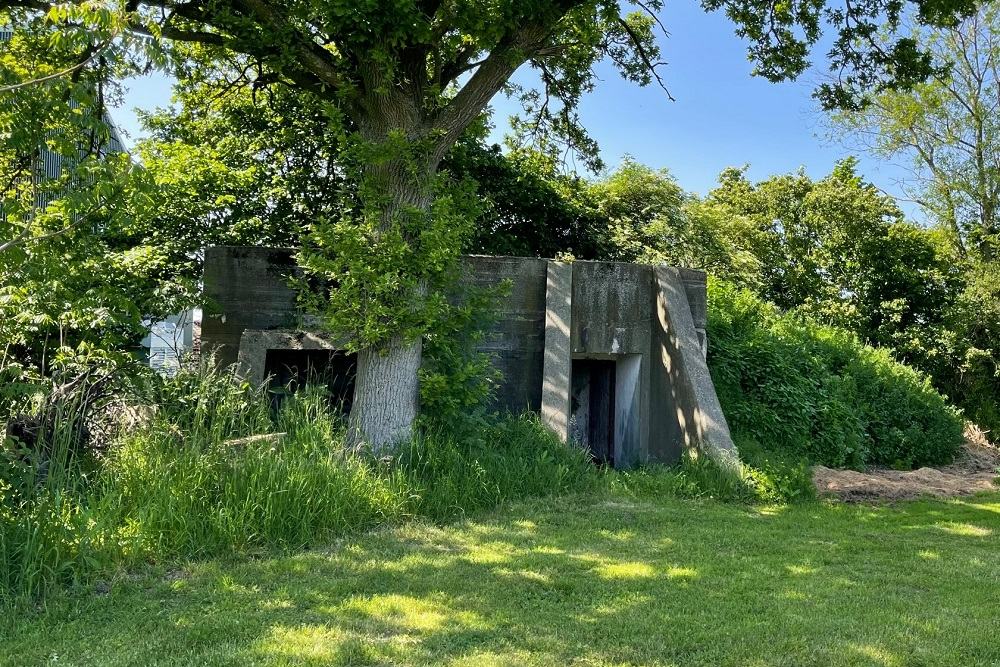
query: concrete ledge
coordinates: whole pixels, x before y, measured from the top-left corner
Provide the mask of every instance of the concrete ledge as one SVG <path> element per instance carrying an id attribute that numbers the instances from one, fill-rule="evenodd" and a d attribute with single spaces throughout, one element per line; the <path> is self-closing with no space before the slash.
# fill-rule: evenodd
<path id="1" fill-rule="evenodd" d="M 267 351 L 272 350 L 343 350 L 343 343 L 320 333 L 289 330 L 246 330 L 241 337 L 237 365 L 242 377 L 256 386 L 263 384 L 267 378 L 266 373 Z"/>

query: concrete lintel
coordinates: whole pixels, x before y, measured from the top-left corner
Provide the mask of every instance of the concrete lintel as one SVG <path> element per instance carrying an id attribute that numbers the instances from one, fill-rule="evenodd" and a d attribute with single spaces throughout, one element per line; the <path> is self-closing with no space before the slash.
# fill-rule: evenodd
<path id="1" fill-rule="evenodd" d="M 266 369 L 267 351 L 272 350 L 339 350 L 344 349 L 343 343 L 323 334 L 296 330 L 258 330 L 248 329 L 243 332 L 240 342 L 237 365 L 241 376 L 255 386 L 262 385 L 266 379 Z"/>
<path id="2" fill-rule="evenodd" d="M 668 371 L 674 394 L 674 403 L 686 447 L 698 449 L 724 466 L 739 465 L 739 455 L 720 404 L 705 358 L 681 273 L 674 267 L 657 267 L 655 275 L 658 290 L 657 315 L 666 334 L 663 362 Z"/>
<path id="3" fill-rule="evenodd" d="M 545 335 L 541 413 L 542 421 L 564 442 L 568 440 L 570 414 L 572 357 L 571 344 L 572 294 L 573 270 L 572 263 L 550 261 L 547 267 Z"/>

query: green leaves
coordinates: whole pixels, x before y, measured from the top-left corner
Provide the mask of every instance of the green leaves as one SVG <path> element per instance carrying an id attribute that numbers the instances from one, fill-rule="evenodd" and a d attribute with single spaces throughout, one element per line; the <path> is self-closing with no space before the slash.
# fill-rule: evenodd
<path id="1" fill-rule="evenodd" d="M 810 54 L 826 32 L 834 35 L 825 70 L 830 74 L 828 80 L 817 87 L 815 95 L 824 108 L 858 110 L 866 106 L 870 94 L 893 90 L 905 90 L 941 72 L 924 48 L 920 47 L 902 28 L 905 19 L 912 16 L 912 3 L 918 24 L 941 27 L 948 26 L 973 12 L 976 3 L 972 0 L 926 0 L 909 3 L 892 0 L 863 0 L 842 6 L 829 4 L 820 0 L 793 0 L 789 2 L 768 0 L 703 0 L 702 6 L 711 11 L 722 10 L 736 24 L 736 33 L 749 41 L 748 56 L 755 64 L 754 73 L 774 82 L 796 78 L 812 65 Z"/>
<path id="2" fill-rule="evenodd" d="M 435 194 L 428 209 L 399 202 L 424 196 L 401 185 L 394 195 L 400 198 L 387 204 L 374 197 L 360 200 L 342 199 L 343 210 L 339 215 L 314 221 L 297 259 L 309 280 L 301 282 L 300 299 L 306 310 L 318 316 L 325 327 L 345 339 L 352 349 L 378 346 L 397 336 L 412 339 L 419 337 L 445 313 L 446 303 L 442 292 L 454 279 L 458 256 L 475 220 L 475 205 L 468 185 L 451 182 L 443 175 L 428 186 Z M 388 167 L 398 173 L 407 169 L 403 164 L 393 164 Z M 361 178 L 370 184 L 375 177 Z"/>
<path id="3" fill-rule="evenodd" d="M 784 314 L 751 294 L 716 280 L 709 284 L 709 363 L 727 418 L 737 438 L 755 442 L 764 449 L 808 458 L 812 462 L 834 467 L 878 465 L 910 468 L 949 462 L 963 441 L 960 413 L 932 388 L 929 377 L 894 360 L 890 351 L 865 346 L 850 332 L 821 324 L 797 314 Z"/>

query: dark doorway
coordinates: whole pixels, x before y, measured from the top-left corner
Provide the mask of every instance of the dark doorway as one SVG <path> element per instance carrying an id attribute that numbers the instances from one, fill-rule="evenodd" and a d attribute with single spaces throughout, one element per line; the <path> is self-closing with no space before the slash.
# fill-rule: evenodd
<path id="1" fill-rule="evenodd" d="M 270 378 L 269 391 L 272 398 L 272 407 L 277 408 L 286 397 L 307 384 L 318 384 L 325 385 L 329 392 L 331 404 L 345 417 L 350 411 L 353 400 L 357 361 L 357 355 L 338 350 L 305 350 L 273 349 L 268 350 L 265 361 L 265 373 Z"/>
<path id="2" fill-rule="evenodd" d="M 572 363 L 571 437 L 590 452 L 595 462 L 610 466 L 614 466 L 615 401 L 616 363 L 612 360 L 575 359 Z"/>

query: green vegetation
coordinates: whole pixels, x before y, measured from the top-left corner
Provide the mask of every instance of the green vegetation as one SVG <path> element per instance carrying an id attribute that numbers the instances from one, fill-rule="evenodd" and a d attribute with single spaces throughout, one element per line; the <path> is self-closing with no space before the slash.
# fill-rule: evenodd
<path id="1" fill-rule="evenodd" d="M 565 447 L 530 416 L 485 419 L 459 438 L 442 429 L 429 429 L 393 457 L 377 459 L 345 448 L 343 427 L 331 412 L 325 393 L 312 388 L 285 400 L 277 415 L 270 414 L 268 397 L 221 374 L 187 371 L 159 386 L 154 414 L 142 425 L 130 430 L 100 459 L 72 447 L 73 405 L 60 414 L 54 436 L 31 451 L 9 450 L 0 454 L 0 598 L 30 599 L 122 565 L 323 544 L 347 532 L 423 517 L 439 521 L 527 496 L 558 494 L 585 488 L 596 480 L 596 474 L 580 450 Z"/>
<path id="2" fill-rule="evenodd" d="M 669 173 L 627 160 L 611 174 L 590 182 L 556 173 L 516 153 L 506 156 L 506 169 L 530 171 L 530 198 L 506 205 L 509 175 L 495 181 L 489 177 L 501 169 L 490 161 L 467 161 L 469 176 L 481 182 L 480 193 L 491 203 L 492 183 L 497 182 L 498 205 L 490 205 L 473 247 L 478 251 L 503 252 L 512 246 L 530 254 L 551 255 L 554 245 L 581 258 L 693 266 L 750 290 L 762 300 L 851 334 L 929 376 L 937 389 L 985 429 L 1000 429 L 1000 414 L 996 406 L 1000 329 L 1000 294 L 995 263 L 978 261 L 946 228 L 920 226 L 906 219 L 896 202 L 858 174 L 856 160 L 841 161 L 825 178 L 812 179 L 803 172 L 773 176 L 754 183 L 743 169 L 727 169 L 720 175 L 719 186 L 703 198 L 686 193 Z M 552 221 L 553 229 L 547 237 L 539 220 Z"/>
<path id="3" fill-rule="evenodd" d="M 0 605 L 28 615 L 3 614 L 1 662 L 287 663 L 562 663 L 581 657 L 597 664 L 997 664 L 990 617 L 963 613 L 996 602 L 998 498 L 869 508 L 793 502 L 813 499 L 809 465 L 914 467 L 948 462 L 961 444 L 961 417 L 942 392 L 986 428 L 1000 429 L 1000 275 L 995 128 L 996 10 L 974 11 L 968 0 L 876 0 L 833 7 L 821 0 L 788 10 L 753 0 L 705 0 L 705 10 L 723 10 L 747 42 L 757 74 L 774 81 L 798 76 L 826 31 L 837 76 L 816 95 L 853 127 L 878 127 L 881 152 L 936 155 L 920 197 L 936 228 L 915 226 L 846 159 L 822 180 L 798 172 L 750 182 L 746 169 L 727 169 L 707 197 L 689 195 L 668 173 L 627 160 L 614 172 L 593 180 L 564 173 L 558 157 L 571 153 L 596 174 L 602 163 L 576 112 L 604 60 L 637 85 L 660 84 L 661 1 L 479 2 L 29 2 L 0 0 L 0 25 L 15 27 L 0 45 L 0 350 L 0 419 L 12 425 L 0 451 Z M 458 308 L 447 299 L 462 250 L 688 265 L 733 281 L 711 287 L 711 370 L 746 465 L 736 475 L 693 455 L 674 468 L 614 473 L 593 468 L 583 453 L 558 442 L 532 417 L 496 416 L 485 409 L 495 373 L 472 345 L 484 322 L 478 294 Z M 349 425 L 316 387 L 288 396 L 277 410 L 263 392 L 219 374 L 186 370 L 172 380 L 153 379 L 129 354 L 154 318 L 202 304 L 199 264 L 204 246 L 219 243 L 296 247 L 301 303 L 360 356 Z M 177 76 L 175 107 L 150 114 L 139 163 L 120 153 L 103 113 L 125 79 L 156 67 Z M 520 98 L 524 113 L 512 122 L 507 153 L 485 144 L 489 100 L 503 88 Z M 538 91 L 508 81 L 522 64 L 540 71 Z M 60 159 L 56 175 L 39 173 L 42 148 Z M 918 22 L 915 37 L 900 33 L 902 16 Z"/>
<path id="4" fill-rule="evenodd" d="M 225 237 L 298 241 L 298 264 L 308 276 L 303 301 L 360 356 L 348 440 L 381 447 L 412 434 L 417 419 L 421 341 L 442 311 L 442 291 L 474 223 L 469 184 L 453 178 L 445 159 L 464 135 L 481 127 L 491 99 L 502 91 L 517 98 L 524 112 L 511 122 L 511 145 L 541 149 L 545 156 L 570 151 L 594 172 L 601 166 L 598 146 L 578 118 L 580 99 L 598 84 L 597 64 L 608 65 L 635 85 L 668 87 L 662 77 L 663 0 L 547 0 L 366 3 L 349 0 L 176 3 L 154 0 L 87 2 L 0 0 L 0 24 L 13 28 L 0 49 L 0 123 L 5 139 L 0 161 L 0 345 L 17 361 L 0 369 L 15 382 L 46 375 L 50 349 L 92 343 L 119 349 L 132 345 L 144 319 L 189 305 L 197 291 L 196 258 L 203 245 Z M 842 6 L 822 0 L 779 10 L 757 0 L 705 0 L 703 9 L 723 12 L 746 43 L 755 74 L 774 82 L 797 77 L 808 68 L 814 47 L 827 35 L 826 62 L 838 74 L 816 88 L 825 109 L 858 109 L 868 94 L 907 88 L 942 72 L 901 24 L 904 17 L 928 27 L 948 27 L 974 10 L 971 0 L 874 0 Z M 118 98 L 123 80 L 157 67 L 178 78 L 181 126 L 159 125 L 169 142 L 145 152 L 151 173 L 119 154 L 104 118 L 108 101 Z M 230 94 L 243 104 L 221 126 L 203 122 L 199 107 L 226 108 Z M 42 147 L 63 160 L 57 174 L 43 174 L 36 160 Z M 538 75 L 515 83 L 511 77 L 524 66 Z"/>
<path id="5" fill-rule="evenodd" d="M 217 556 L 264 554 L 324 544 L 357 531 L 422 518 L 440 522 L 502 506 L 518 499 L 569 494 L 605 487 L 628 493 L 641 491 L 661 497 L 712 498 L 737 503 L 783 502 L 813 497 L 809 469 L 760 454 L 737 476 L 704 458 L 687 457 L 678 468 L 641 470 L 623 474 L 597 470 L 582 451 L 562 444 L 533 417 L 495 416 L 459 399 L 468 392 L 481 397 L 480 389 L 457 386 L 436 396 L 444 405 L 458 399 L 470 413 L 426 420 L 423 435 L 400 448 L 393 456 L 378 458 L 346 448 L 343 425 L 324 390 L 311 386 L 285 398 L 277 412 L 272 412 L 267 395 L 222 373 L 184 370 L 175 378 L 154 383 L 147 397 L 155 409 L 98 456 L 77 446 L 73 432 L 81 413 L 77 404 L 61 406 L 51 440 L 30 449 L 11 449 L 0 455 L 0 606 L 44 598 L 68 587 L 84 585 L 123 567 Z"/>
<path id="6" fill-rule="evenodd" d="M 959 414 L 933 387 L 926 376 L 894 360 L 888 351 L 865 346 L 851 333 L 793 314 L 785 314 L 747 291 L 724 283 L 712 282 L 709 300 L 710 369 L 735 438 L 741 450 L 781 452 L 833 467 L 890 466 L 908 468 L 949 463 L 963 441 L 963 424 Z"/>
<path id="7" fill-rule="evenodd" d="M 918 501 L 882 507 L 823 504 L 760 508 L 664 498 L 655 487 L 614 490 L 516 505 L 495 514 L 445 527 L 416 523 L 351 538 L 301 554 L 151 567 L 136 575 L 113 577 L 36 611 L 0 619 L 0 664 L 14 666 L 48 663 L 118 665 L 373 665 L 377 664 L 458 665 L 656 664 L 685 666 L 806 665 L 985 667 L 1000 662 L 993 610 L 1000 579 L 1000 495 L 957 501 Z"/>
<path id="8" fill-rule="evenodd" d="M 891 160 L 909 167 L 912 174 L 901 183 L 907 197 L 918 204 L 945 243 L 944 261 L 959 278 L 950 299 L 938 307 L 938 317 L 927 319 L 927 334 L 908 337 L 916 343 L 913 357 L 975 422 L 995 432 L 1000 431 L 1000 413 L 994 398 L 1000 391 L 1000 307 L 1000 283 L 997 278 L 1000 259 L 1000 174 L 995 166 L 1000 147 L 1000 127 L 997 123 L 996 95 L 1000 84 L 1000 6 L 982 2 L 974 13 L 951 26 L 915 31 L 916 43 L 927 50 L 942 74 L 909 89 L 878 94 L 866 108 L 832 116 L 832 134 L 873 154 L 876 159 Z"/>

